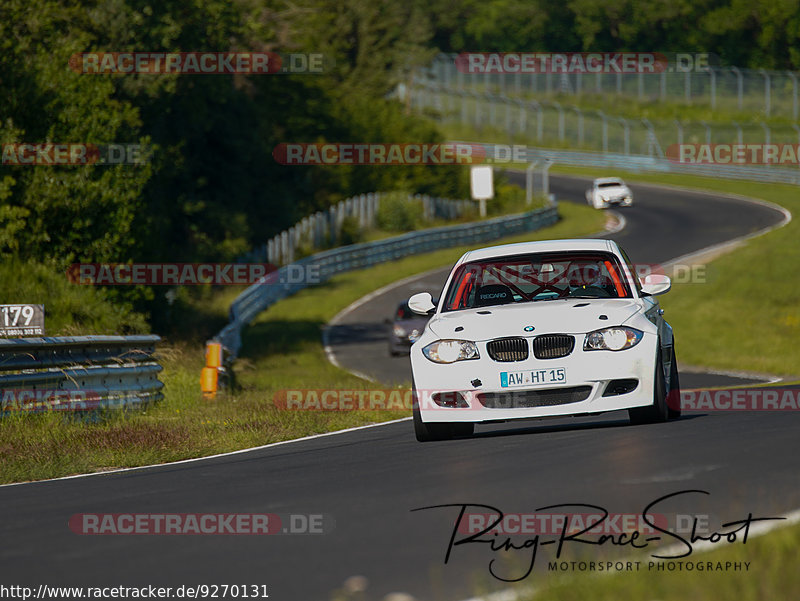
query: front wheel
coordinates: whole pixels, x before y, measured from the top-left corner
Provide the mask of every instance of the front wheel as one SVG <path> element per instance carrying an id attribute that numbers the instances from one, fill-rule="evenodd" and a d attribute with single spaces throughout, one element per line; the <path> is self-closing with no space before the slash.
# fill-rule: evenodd
<path id="1" fill-rule="evenodd" d="M 659 343 L 655 365 L 654 388 L 653 396 L 654 400 L 652 405 L 645 407 L 639 407 L 628 409 L 631 424 L 640 424 L 664 422 L 668 420 L 670 416 L 666 396 L 666 384 L 661 349 Z"/>
<path id="2" fill-rule="evenodd" d="M 678 419 L 681 415 L 680 383 L 675 351 L 673 340 L 673 345 L 671 353 L 671 362 L 669 384 L 669 392 L 667 397 L 668 415 L 669 419 Z"/>

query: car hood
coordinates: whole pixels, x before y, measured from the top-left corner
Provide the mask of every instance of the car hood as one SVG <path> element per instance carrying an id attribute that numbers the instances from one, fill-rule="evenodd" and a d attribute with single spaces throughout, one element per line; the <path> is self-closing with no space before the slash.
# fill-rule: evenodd
<path id="1" fill-rule="evenodd" d="M 429 330 L 440 339 L 450 338 L 480 341 L 509 336 L 532 336 L 545 333 L 566 333 L 581 334 L 606 327 L 621 325 L 642 309 L 640 302 L 634 299 L 573 299 L 564 300 L 540 301 L 480 308 L 443 313 L 435 316 L 428 323 Z M 527 332 L 523 329 L 528 326 L 533 326 L 533 330 Z"/>
<path id="2" fill-rule="evenodd" d="M 628 194 L 631 192 L 627 186 L 614 186 L 612 187 L 607 187 L 599 188 L 598 191 L 602 196 L 616 196 Z"/>

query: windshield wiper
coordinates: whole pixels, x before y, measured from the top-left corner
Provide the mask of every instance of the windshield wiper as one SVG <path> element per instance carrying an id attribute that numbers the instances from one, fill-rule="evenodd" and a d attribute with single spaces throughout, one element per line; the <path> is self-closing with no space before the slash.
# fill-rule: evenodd
<path id="1" fill-rule="evenodd" d="M 611 299 L 616 297 L 612 297 L 593 295 L 571 295 L 565 298 L 574 299 Z"/>

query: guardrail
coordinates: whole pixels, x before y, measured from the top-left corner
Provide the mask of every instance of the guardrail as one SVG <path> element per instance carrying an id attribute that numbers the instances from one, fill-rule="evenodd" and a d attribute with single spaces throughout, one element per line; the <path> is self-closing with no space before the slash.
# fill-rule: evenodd
<path id="1" fill-rule="evenodd" d="M 276 302 L 291 295 L 308 286 L 322 283 L 336 274 L 351 270 L 358 269 L 416 254 L 464 244 L 480 243 L 519 233 L 535 230 L 554 223 L 559 219 L 555 205 L 520 214 L 495 218 L 479 222 L 441 227 L 418 231 L 379 241 L 357 244 L 321 252 L 282 267 L 248 288 L 234 300 L 230 308 L 230 323 L 214 337 L 213 341 L 223 344 L 230 361 L 237 356 L 241 346 L 241 330 L 260 313 Z"/>
<path id="2" fill-rule="evenodd" d="M 259 248 L 254 249 L 239 259 L 242 262 L 264 261 L 274 265 L 281 265 L 293 262 L 298 248 L 305 245 L 306 250 L 318 250 L 341 243 L 343 222 L 348 217 L 356 220 L 361 231 L 377 225 L 377 215 L 381 201 L 386 197 L 387 193 L 369 193 L 349 198 L 330 207 L 325 211 L 320 211 L 304 218 L 292 227 L 276 235 Z M 475 204 L 471 201 L 431 197 L 427 195 L 409 195 L 407 200 L 420 202 L 422 206 L 422 216 L 425 221 L 430 221 L 436 218 L 451 219 L 459 218 Z"/>
<path id="3" fill-rule="evenodd" d="M 0 416 L 18 411 L 31 412 L 53 411 L 87 411 L 106 408 L 135 407 L 161 400 L 163 384 L 157 377 L 162 368 L 154 358 L 155 346 L 161 337 L 154 335 L 135 336 L 95 336 L 28 338 L 0 340 Z"/>

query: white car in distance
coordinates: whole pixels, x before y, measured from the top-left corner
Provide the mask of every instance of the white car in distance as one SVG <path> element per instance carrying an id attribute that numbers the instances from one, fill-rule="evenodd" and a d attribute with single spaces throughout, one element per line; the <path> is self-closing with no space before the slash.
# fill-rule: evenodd
<path id="1" fill-rule="evenodd" d="M 632 206 L 633 202 L 633 196 L 629 187 L 619 178 L 608 177 L 604 178 L 598 178 L 593 181 L 592 188 L 586 191 L 586 201 L 596 209 L 603 209 L 613 205 L 616 206 Z"/>
<path id="2" fill-rule="evenodd" d="M 420 338 L 411 347 L 414 394 L 413 421 L 418 441 L 440 440 L 473 434 L 475 424 L 547 417 L 592 415 L 626 408 L 633 423 L 659 422 L 680 415 L 679 382 L 672 332 L 655 297 L 671 289 L 668 276 L 650 274 L 640 283 L 626 254 L 614 241 L 584 239 L 530 242 L 492 247 L 466 252 L 452 268 L 437 307 L 429 293 L 416 294 L 407 301 L 412 311 L 431 316 Z"/>

